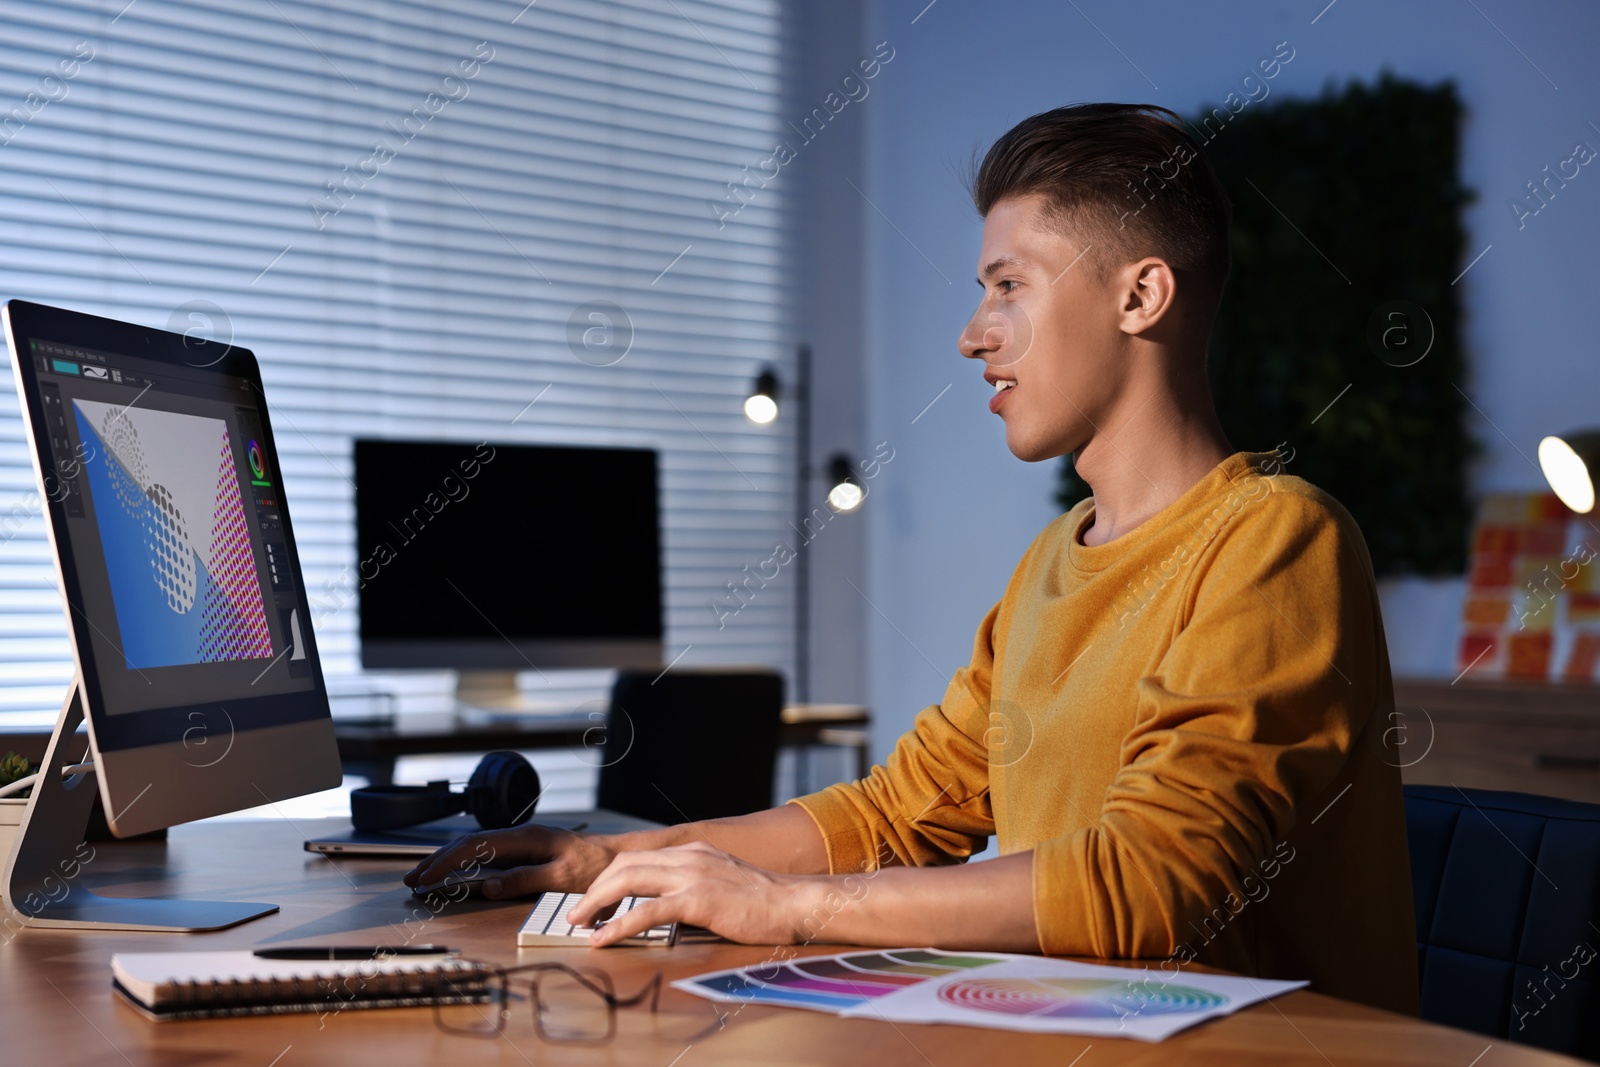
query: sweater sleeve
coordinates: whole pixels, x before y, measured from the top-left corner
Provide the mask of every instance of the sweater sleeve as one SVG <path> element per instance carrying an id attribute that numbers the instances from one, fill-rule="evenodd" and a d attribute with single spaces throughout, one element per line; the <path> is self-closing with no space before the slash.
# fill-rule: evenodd
<path id="1" fill-rule="evenodd" d="M 1166 955 L 1184 938 L 1187 924 L 1239 890 L 1243 876 L 1295 827 L 1327 804 L 1378 696 L 1377 625 L 1370 567 L 1354 525 L 1319 500 L 1288 492 L 1272 494 L 1267 507 L 1222 538 L 1208 557 L 1193 561 L 1188 619 L 1155 669 L 1138 681 L 1136 723 L 1122 744 L 1119 763 L 1097 823 L 1035 847 L 1033 865 L 1034 911 L 1041 947 L 1047 954 L 1130 957 Z"/>
<path id="2" fill-rule="evenodd" d="M 856 872 L 889 865 L 931 865 L 961 862 L 980 850 L 995 827 L 990 800 L 987 730 L 995 635 L 1001 605 L 994 606 L 978 628 L 971 662 L 952 676 L 941 704 L 931 705 L 918 714 L 911 730 L 901 737 L 886 764 L 873 767 L 867 778 L 792 800 L 810 814 L 824 836 L 831 873 Z"/>

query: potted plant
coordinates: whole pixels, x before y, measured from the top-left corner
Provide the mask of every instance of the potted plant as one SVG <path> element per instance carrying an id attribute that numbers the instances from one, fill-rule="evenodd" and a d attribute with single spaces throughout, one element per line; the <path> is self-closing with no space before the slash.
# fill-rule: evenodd
<path id="1" fill-rule="evenodd" d="M 0 798 L 0 864 L 8 856 L 22 820 L 30 789 L 25 789 Z M 0 761 L 0 789 L 33 773 L 29 761 L 13 752 L 8 752 Z"/>

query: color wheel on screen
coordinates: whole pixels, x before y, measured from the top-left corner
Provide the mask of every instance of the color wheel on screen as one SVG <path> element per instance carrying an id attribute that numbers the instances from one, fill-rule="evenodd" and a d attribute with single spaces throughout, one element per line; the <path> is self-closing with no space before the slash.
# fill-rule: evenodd
<path id="1" fill-rule="evenodd" d="M 980 976 L 953 981 L 938 989 L 939 1000 L 954 1006 L 979 1011 L 1047 1018 L 1118 1019 L 1134 1015 L 1188 1014 L 1222 1008 L 1230 1002 L 1228 996 L 1192 987 L 1168 984 L 1148 989 L 1125 980 L 1089 978 L 984 978 Z"/>

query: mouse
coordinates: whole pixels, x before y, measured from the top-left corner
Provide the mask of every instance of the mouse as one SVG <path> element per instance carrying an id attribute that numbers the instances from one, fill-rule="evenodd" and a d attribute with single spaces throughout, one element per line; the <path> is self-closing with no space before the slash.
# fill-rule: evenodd
<path id="1" fill-rule="evenodd" d="M 442 879 L 427 885 L 416 886 L 411 890 L 414 896 L 422 897 L 437 893 L 452 900 L 475 899 L 483 899 L 483 886 L 487 880 L 503 876 L 507 872 L 497 869 L 481 868 L 471 874 L 461 871 L 453 872 Z"/>

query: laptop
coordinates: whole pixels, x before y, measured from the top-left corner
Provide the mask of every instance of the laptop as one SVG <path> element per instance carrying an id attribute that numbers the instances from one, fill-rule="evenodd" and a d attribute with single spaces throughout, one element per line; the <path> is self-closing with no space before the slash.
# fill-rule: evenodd
<path id="1" fill-rule="evenodd" d="M 483 832 L 475 818 L 469 815 L 457 815 L 415 826 L 383 831 L 344 830 L 305 841 L 304 847 L 307 852 L 331 855 L 374 857 L 424 857 L 461 836 Z M 659 824 L 599 808 L 592 811 L 542 813 L 525 825 L 537 825 L 566 830 L 603 834 L 613 834 L 655 827 Z"/>

